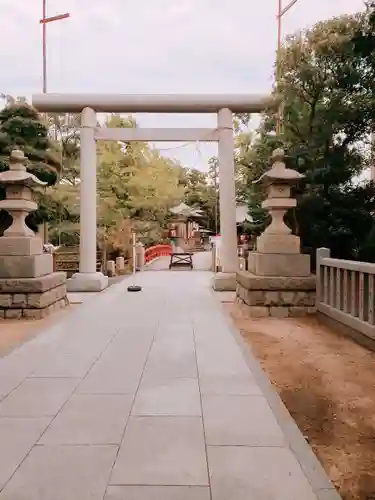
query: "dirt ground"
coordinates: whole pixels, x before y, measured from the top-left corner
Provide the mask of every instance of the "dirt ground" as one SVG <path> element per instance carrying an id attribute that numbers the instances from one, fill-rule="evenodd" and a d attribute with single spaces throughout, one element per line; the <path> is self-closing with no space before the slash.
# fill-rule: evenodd
<path id="1" fill-rule="evenodd" d="M 234 304 L 224 304 L 225 308 L 230 312 L 237 326 L 259 360 L 303 434 L 308 437 L 310 444 L 344 500 L 375 500 L 375 354 L 358 345 L 354 341 L 335 333 L 319 323 L 316 318 L 304 319 L 293 318 L 280 320 L 276 318 L 249 319 L 241 306 Z"/>

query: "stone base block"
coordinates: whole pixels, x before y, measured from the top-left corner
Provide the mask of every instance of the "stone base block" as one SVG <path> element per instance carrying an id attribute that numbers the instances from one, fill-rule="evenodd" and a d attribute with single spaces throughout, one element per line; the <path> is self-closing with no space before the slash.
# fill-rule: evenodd
<path id="1" fill-rule="evenodd" d="M 301 277 L 308 277 L 310 274 L 310 256 L 302 254 L 264 254 L 257 252 L 253 252 L 249 254 L 248 263 L 248 270 L 256 275 L 263 276 Z"/>
<path id="2" fill-rule="evenodd" d="M 280 306 L 281 307 L 268 307 L 250 306 L 244 303 L 241 299 L 237 298 L 236 302 L 242 305 L 243 310 L 247 312 L 252 318 L 257 318 L 274 317 L 278 318 L 297 317 L 305 317 L 316 313 L 315 307 L 293 307 L 289 308 Z"/>
<path id="3" fill-rule="evenodd" d="M 32 278 L 44 276 L 53 273 L 53 256 L 50 254 L 39 254 L 41 255 L 21 256 L 5 256 L 0 259 L 0 278 Z"/>
<path id="4" fill-rule="evenodd" d="M 41 309 L 27 309 L 23 310 L 23 317 L 27 319 L 41 319 L 49 316 L 55 313 L 68 306 L 69 302 L 67 296 L 65 298 L 57 301 L 45 308 Z"/>
<path id="5" fill-rule="evenodd" d="M 215 291 L 236 291 L 236 274 L 234 273 L 221 273 L 221 272 L 215 274 L 212 281 L 212 286 Z"/>
<path id="6" fill-rule="evenodd" d="M 300 238 L 294 235 L 288 235 L 268 234 L 265 232 L 257 238 L 256 246 L 259 253 L 284 254 L 300 254 Z"/>
<path id="7" fill-rule="evenodd" d="M 72 276 L 67 282 L 67 286 L 68 292 L 99 292 L 103 290 L 108 287 L 108 277 L 99 272 L 95 273 L 77 273 Z"/>
<path id="8" fill-rule="evenodd" d="M 256 317 L 265 317 L 270 316 L 282 318 L 293 316 L 302 316 L 315 313 L 316 285 L 314 276 L 304 277 L 268 277 L 256 276 L 250 272 L 241 271 L 237 273 L 237 280 L 236 301 L 245 306 L 251 316 Z"/>
<path id="9" fill-rule="evenodd" d="M 45 276 L 36 278 L 28 278 L 4 279 L 0 279 L 0 293 L 41 293 L 62 285 L 66 284 L 66 272 L 56 272 Z"/>
<path id="10" fill-rule="evenodd" d="M 41 309 L 12 309 L 4 310 L 0 309 L 0 319 L 27 319 L 31 320 L 42 319 L 51 315 L 68 306 L 69 302 L 67 298 L 58 301 L 45 308 Z"/>
<path id="11" fill-rule="evenodd" d="M 66 282 L 66 273 L 53 273 L 44 277 L 29 279 L 12 279 L 8 280 L 4 279 L 0 280 L 0 318 L 7 319 L 18 319 L 22 318 L 35 319 L 43 318 L 68 305 Z"/>
<path id="12" fill-rule="evenodd" d="M 41 238 L 37 236 L 33 237 L 4 237 L 0 238 L 0 256 L 26 256 L 39 255 L 43 253 L 43 244 Z"/>

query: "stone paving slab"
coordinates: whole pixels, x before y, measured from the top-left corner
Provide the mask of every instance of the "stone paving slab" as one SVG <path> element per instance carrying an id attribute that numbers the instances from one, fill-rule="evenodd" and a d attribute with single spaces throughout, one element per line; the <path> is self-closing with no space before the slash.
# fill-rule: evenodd
<path id="1" fill-rule="evenodd" d="M 108 481 L 117 451 L 117 446 L 35 446 L 0 494 L 1 500 L 102 500 L 105 493 Z"/>
<path id="2" fill-rule="evenodd" d="M 132 397 L 121 395 L 84 395 L 74 394 L 51 424 L 49 428 L 40 440 L 38 444 L 49 445 L 88 445 L 113 444 L 120 445 L 123 433 L 130 411 L 132 403 Z"/>
<path id="3" fill-rule="evenodd" d="M 228 446 L 208 447 L 208 458 L 210 469 L 212 496 L 215 500 L 226 500 L 230 499 L 243 500 L 293 500 L 313 500 L 317 499 L 310 484 L 302 472 L 299 464 L 288 447 L 250 447 L 240 446 L 234 447 Z"/>
<path id="4" fill-rule="evenodd" d="M 131 417 L 127 427 L 110 482 L 111 484 L 148 485 L 165 485 L 208 486 L 208 478 L 202 418 L 196 417 L 158 417 Z"/>
<path id="5" fill-rule="evenodd" d="M 26 456 L 50 423 L 51 419 L 47 417 L 33 418 L 29 418 L 1 417 L 0 422 L 0 490 L 6 483 Z"/>
<path id="6" fill-rule="evenodd" d="M 210 395 L 203 395 L 202 398 L 206 440 L 207 445 L 224 446 L 265 446 L 282 447 L 286 445 L 284 436 L 265 398 L 261 396 Z"/>
<path id="7" fill-rule="evenodd" d="M 126 291 L 128 281 L 124 280 L 78 307 L 60 322 L 0 360 L 0 500 L 282 500 L 324 500 L 338 497 L 317 462 L 312 461 L 313 454 L 288 414 L 279 411 L 282 405 L 275 393 L 270 395 L 261 378 L 265 376 L 256 361 L 243 352 L 232 328 L 210 286 L 211 275 L 207 272 L 160 271 L 140 273 L 136 279 L 143 287 L 142 293 L 132 294 Z"/>
<path id="8" fill-rule="evenodd" d="M 210 500 L 210 492 L 208 487 L 189 487 L 163 486 L 159 487 L 151 486 L 109 486 L 104 500 L 186 500 Z"/>

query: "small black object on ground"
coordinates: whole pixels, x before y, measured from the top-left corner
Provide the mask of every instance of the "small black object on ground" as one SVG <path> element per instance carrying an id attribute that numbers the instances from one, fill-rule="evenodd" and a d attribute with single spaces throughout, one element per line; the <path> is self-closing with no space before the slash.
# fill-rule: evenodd
<path id="1" fill-rule="evenodd" d="M 132 292 L 138 292 L 142 290 L 142 287 L 139 285 L 130 285 L 127 287 L 127 291 Z"/>

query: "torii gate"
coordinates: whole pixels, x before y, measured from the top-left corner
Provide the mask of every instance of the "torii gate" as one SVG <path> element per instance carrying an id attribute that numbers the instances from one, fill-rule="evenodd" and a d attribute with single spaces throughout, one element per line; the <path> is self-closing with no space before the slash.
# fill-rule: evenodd
<path id="1" fill-rule="evenodd" d="M 165 95 L 89 94 L 37 94 L 32 96 L 32 104 L 40 112 L 69 113 L 81 113 L 80 154 L 80 269 L 69 281 L 69 291 L 100 291 L 108 286 L 108 278 L 101 273 L 96 272 L 97 207 L 96 168 L 96 140 L 102 140 L 154 142 L 159 141 L 177 142 L 188 141 L 218 142 L 221 249 L 220 256 L 222 271 L 215 276 L 215 281 L 223 284 L 217 288 L 232 288 L 238 266 L 237 249 L 233 119 L 231 113 L 259 113 L 271 105 L 271 98 L 267 96 L 241 95 L 183 95 L 169 94 Z M 134 128 L 98 128 L 96 112 L 121 113 L 217 113 L 217 128 L 154 128 L 150 129 Z"/>

